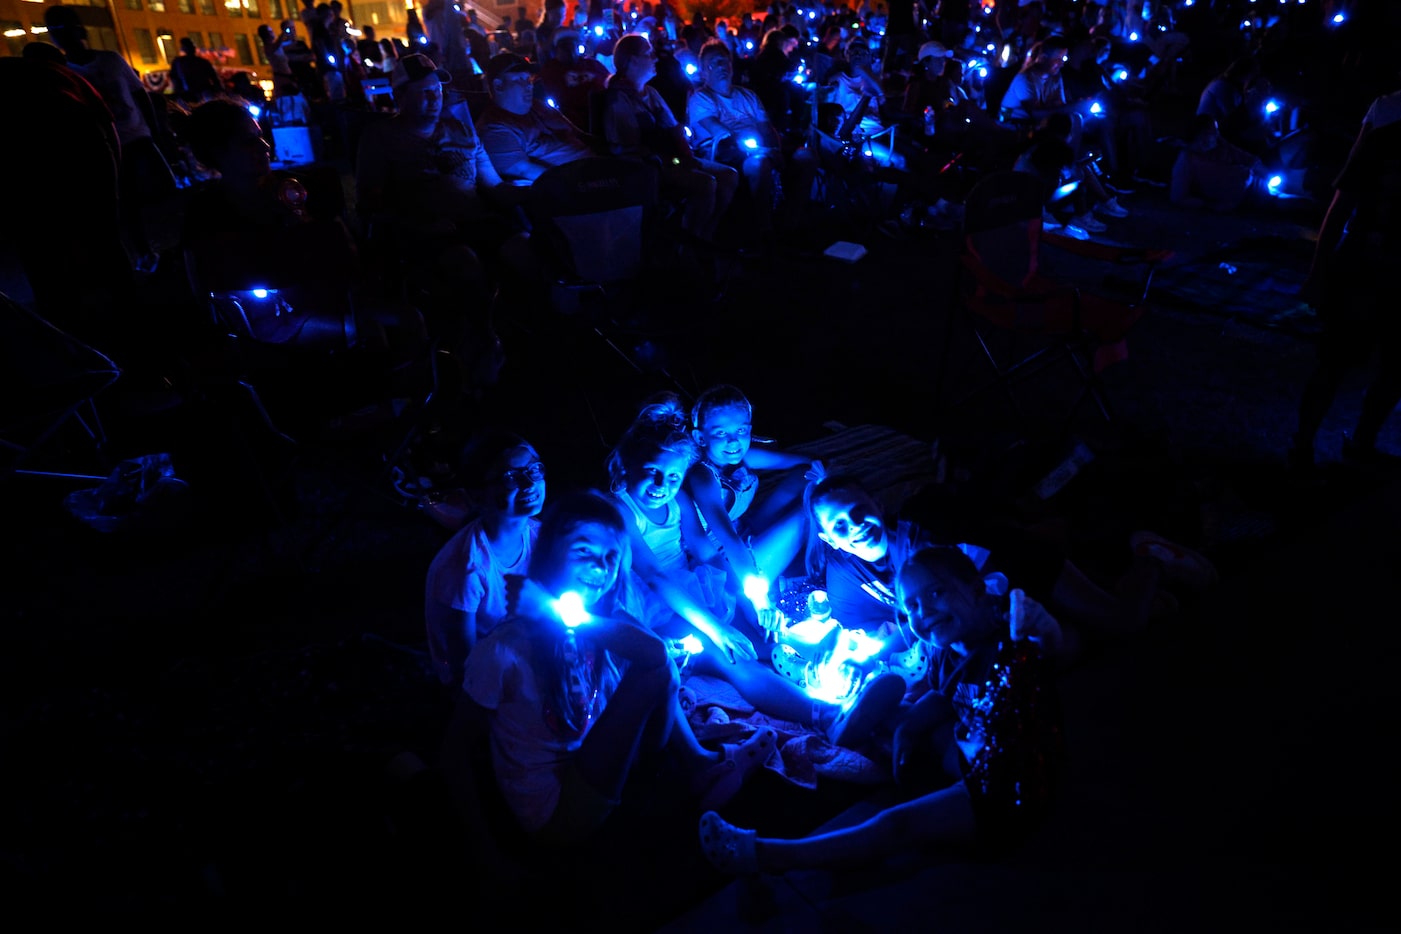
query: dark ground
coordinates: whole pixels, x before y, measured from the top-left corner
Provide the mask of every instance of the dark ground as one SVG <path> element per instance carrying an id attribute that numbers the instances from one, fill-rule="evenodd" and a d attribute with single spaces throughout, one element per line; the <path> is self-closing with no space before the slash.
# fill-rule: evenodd
<path id="1" fill-rule="evenodd" d="M 656 340 L 677 380 L 691 393 L 719 381 L 738 383 L 756 404 L 756 430 L 791 444 L 822 436 L 826 422 L 883 424 L 942 446 L 968 486 L 1023 505 L 1026 518 L 1059 522 L 1077 562 L 1108 580 L 1119 566 L 1124 532 L 1145 526 L 1201 547 L 1220 564 L 1222 585 L 1140 641 L 1099 654 L 1065 681 L 1070 763 L 1063 797 L 1049 824 L 1021 849 L 994 859 L 928 854 L 874 872 L 802 875 L 728 887 L 702 864 L 691 823 L 649 825 L 641 847 L 610 842 L 588 860 L 526 874 L 476 868 L 433 783 L 444 710 L 426 672 L 421 621 L 423 573 L 447 533 L 396 496 L 377 465 L 393 431 L 304 448 L 290 476 L 296 505 L 282 523 L 270 521 L 244 470 L 213 471 L 180 453 L 219 447 L 178 421 L 113 423 L 114 454 L 173 450 L 201 509 L 179 531 L 95 533 L 64 514 L 61 495 L 82 483 L 12 478 L 5 499 L 11 536 L 3 650 L 5 805 L 0 814 L 0 875 L 12 904 L 207 917 L 294 901 L 327 915 L 428 907 L 472 914 L 504 900 L 527 927 L 534 916 L 567 927 L 673 928 L 1182 930 L 1254 927 L 1365 931 L 1395 925 L 1380 875 L 1395 834 L 1396 613 L 1386 592 L 1401 562 L 1395 531 L 1401 496 L 1396 478 L 1328 462 L 1319 484 L 1297 484 L 1283 468 L 1296 400 L 1312 362 L 1311 315 L 1288 296 L 1318 217 L 1308 205 L 1271 203 L 1228 217 L 1182 213 L 1149 189 L 1125 199 L 1136 215 L 1110 228 L 1123 241 L 1179 251 L 1164 277 L 1187 300 L 1163 293 L 1131 337 L 1132 358 L 1105 374 L 1119 419 L 1109 428 L 1084 413 L 1074 427 L 1098 459 L 1052 501 L 1032 505 L 1025 492 L 1065 451 L 1056 438 L 1009 450 L 1015 426 L 997 404 L 940 412 L 936 363 L 954 301 L 955 237 L 934 232 L 899 241 L 858 233 L 871 255 L 851 266 L 800 250 L 739 270 L 701 324 Z M 484 416 L 532 439 L 549 465 L 551 486 L 602 482 L 606 450 L 644 395 L 669 383 L 656 371 L 639 374 L 575 321 L 540 322 L 508 313 L 500 324 L 509 362 Z M 732 818 L 775 834 L 804 832 L 870 793 L 838 786 L 804 794 L 763 781 L 735 802 Z M 1321 460 L 1334 461 L 1366 382 L 1350 381 L 1320 440 Z M 1089 286 L 1125 272 L 1050 253 L 1048 267 Z M 1205 282 L 1222 249 L 1239 260 L 1240 295 Z M 958 332 L 949 385 L 971 385 L 976 363 Z M 431 767 L 411 782 L 390 777 L 389 760 L 407 750 Z M 1383 444 L 1401 451 L 1401 424 L 1393 418 Z M 221 449 L 232 465 L 244 442 Z M 1032 393 L 1050 408 L 1056 390 Z"/>

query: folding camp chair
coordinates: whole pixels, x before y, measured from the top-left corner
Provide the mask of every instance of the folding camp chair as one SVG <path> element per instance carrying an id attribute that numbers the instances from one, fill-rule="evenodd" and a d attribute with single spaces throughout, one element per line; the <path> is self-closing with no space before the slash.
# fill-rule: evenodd
<path id="1" fill-rule="evenodd" d="M 119 379 L 120 371 L 114 362 L 100 352 L 84 344 L 5 296 L 0 294 L 0 346 L 3 350 L 4 387 L 0 394 L 0 451 L 6 452 L 0 475 L 30 475 L 103 479 L 108 466 L 102 459 L 106 437 L 94 399 Z M 84 449 L 79 463 L 69 460 L 80 453 L 67 444 L 73 441 Z"/>
<path id="2" fill-rule="evenodd" d="M 961 305 L 966 314 L 951 313 L 944 351 L 947 361 L 955 322 L 961 318 L 969 324 L 984 357 L 993 370 L 993 377 L 960 398 L 955 406 L 963 406 L 992 388 L 1004 391 L 1024 429 L 1031 421 L 1016 388 L 1040 373 L 1049 378 L 1052 368 L 1073 378 L 1076 392 L 1063 420 L 1067 428 L 1086 399 L 1092 400 L 1105 422 L 1112 421 L 1112 411 L 1098 372 L 1125 354 L 1124 338 L 1141 313 L 1154 267 L 1169 254 L 1096 246 L 1092 251 L 1080 250 L 1078 241 L 1054 239 L 1042 232 L 1043 187 L 1040 178 L 1028 173 L 1004 172 L 992 174 L 974 186 L 965 204 L 962 266 L 968 275 Z M 1147 261 L 1150 270 L 1135 305 L 1116 302 L 1049 279 L 1039 272 L 1041 243 L 1054 242 L 1109 261 Z M 941 386 L 947 375 L 941 366 Z"/>

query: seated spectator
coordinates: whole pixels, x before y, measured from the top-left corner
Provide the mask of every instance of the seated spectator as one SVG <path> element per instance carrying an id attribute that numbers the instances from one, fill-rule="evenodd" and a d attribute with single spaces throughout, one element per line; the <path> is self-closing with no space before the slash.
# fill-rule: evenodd
<path id="1" fill-rule="evenodd" d="M 279 300 L 245 307 L 253 337 L 261 341 L 331 349 L 344 348 L 354 335 L 358 346 L 387 347 L 391 327 L 406 345 L 422 337 L 416 313 L 361 300 L 350 272 L 359 268 L 354 246 L 340 219 L 314 219 L 305 210 L 307 191 L 292 174 L 271 171 L 268 146 L 260 127 L 243 106 L 220 98 L 194 108 L 184 130 L 197 159 L 220 172 L 220 178 L 195 193 L 188 204 L 182 240 L 196 297 L 207 298 L 210 292 L 254 289 L 277 290 Z M 354 330 L 346 330 L 347 315 L 354 321 Z"/>
<path id="2" fill-rule="evenodd" d="M 1174 204 L 1188 208 L 1206 207 L 1219 211 L 1232 211 L 1239 207 L 1261 180 L 1264 170 L 1258 157 L 1225 140 L 1221 135 L 1216 117 L 1202 113 L 1194 119 L 1194 135 L 1179 154 L 1172 170 L 1170 197 Z"/>
<path id="3" fill-rule="evenodd" d="M 896 781 L 937 788 L 853 826 L 798 839 L 759 838 L 755 832 L 730 825 L 712 811 L 700 820 L 700 842 L 707 859 L 719 870 L 733 873 L 782 872 L 801 869 L 863 866 L 914 848 L 973 844 L 1007 845 L 1020 839 L 1047 811 L 1058 776 L 1061 747 L 1059 712 L 1052 698 L 1051 666 L 1062 657 L 1060 626 L 1044 609 L 1019 591 L 992 593 L 971 560 L 956 548 L 921 549 L 899 568 L 894 597 L 919 640 L 933 650 L 926 691 L 906 712 L 896 728 L 893 755 Z M 911 775 L 921 761 L 930 764 L 927 778 Z"/>
<path id="4" fill-rule="evenodd" d="M 1108 227 L 1095 214 L 1118 218 L 1126 217 L 1130 214 L 1105 187 L 1089 166 L 1076 162 L 1070 143 L 1072 128 L 1070 115 L 1063 113 L 1051 114 L 1032 135 L 1028 149 L 1018 157 L 1013 170 L 1040 175 L 1045 186 L 1046 208 L 1042 221 L 1047 229 L 1065 225 L 1068 234 L 1079 239 L 1088 239 L 1088 234 L 1104 232 Z M 1075 189 L 1063 200 L 1059 194 L 1060 186 L 1072 184 Z M 1063 225 L 1055 212 L 1065 213 L 1062 205 L 1070 211 L 1072 217 Z"/>
<path id="5" fill-rule="evenodd" d="M 554 32 L 554 55 L 540 67 L 540 87 L 544 97 L 554 100 L 558 110 L 576 127 L 592 133 L 598 130 L 591 125 L 591 97 L 603 92 L 610 77 L 609 70 L 596 60 L 587 56 L 578 31 L 572 28 L 561 28 Z"/>
<path id="6" fill-rule="evenodd" d="M 466 659 L 479 640 L 507 617 L 506 574 L 522 575 L 527 571 L 539 528 L 536 518 L 544 507 L 546 492 L 544 466 L 533 446 L 517 436 L 499 435 L 479 440 L 468 455 L 471 478 L 484 484 L 482 515 L 456 533 L 435 556 L 427 575 L 425 608 L 429 651 L 435 673 L 443 685 L 454 693 L 461 687 Z"/>
<path id="7" fill-rule="evenodd" d="M 749 87 L 757 94 L 775 126 L 785 134 L 807 130 L 811 123 L 808 103 L 801 89 L 790 80 L 796 64 L 791 57 L 799 45 L 797 30 L 792 27 L 770 29 L 765 33 L 757 51 L 749 65 Z"/>
<path id="8" fill-rule="evenodd" d="M 508 51 L 499 53 L 491 59 L 487 71 L 493 101 L 480 116 L 480 137 L 497 171 L 505 182 L 531 182 L 549 168 L 593 156 L 593 152 L 566 117 L 545 102 L 534 98 L 535 66 L 520 56 Z"/>
<path id="9" fill-rule="evenodd" d="M 508 223 L 483 197 L 502 182 L 478 136 L 465 103 L 444 107 L 444 83 L 451 77 L 424 54 L 405 55 L 396 62 L 391 81 L 400 112 L 391 119 L 368 125 L 360 140 L 356 182 L 360 214 L 370 225 L 388 228 L 377 234 L 382 241 L 391 241 L 427 280 L 423 287 L 437 298 L 429 314 L 445 318 L 458 313 L 464 289 L 475 301 L 486 302 L 486 271 L 478 257 L 483 251 L 493 256 L 512 233 Z"/>
<path id="10" fill-rule="evenodd" d="M 1070 105 L 1060 73 L 1068 58 L 1068 45 L 1063 38 L 1053 37 L 1035 44 L 1028 52 L 1024 64 L 1007 89 L 1000 104 L 1001 117 L 1005 121 L 1033 124 L 1054 113 L 1066 112 Z"/>
<path id="11" fill-rule="evenodd" d="M 702 153 L 713 154 L 712 158 L 741 172 L 753 200 L 757 231 L 762 236 L 773 231 L 774 175 L 787 169 L 782 185 L 790 218 L 807 205 L 816 171 L 816 161 L 807 149 L 801 147 L 785 158 L 781 138 L 756 95 L 749 90 L 734 86 L 732 54 L 724 43 L 715 39 L 705 42 L 700 57 L 703 86 L 692 94 L 689 103 L 688 122 L 693 134 L 693 146 Z"/>
<path id="12" fill-rule="evenodd" d="M 647 84 L 655 72 L 655 58 L 649 41 L 641 35 L 629 34 L 618 40 L 614 52 L 618 70 L 608 83 L 603 110 L 604 134 L 610 151 L 614 156 L 655 162 L 659 167 L 664 186 L 684 199 L 683 230 L 703 241 L 710 241 L 738 186 L 738 173 L 724 164 L 695 158 L 683 129 L 659 93 Z"/>

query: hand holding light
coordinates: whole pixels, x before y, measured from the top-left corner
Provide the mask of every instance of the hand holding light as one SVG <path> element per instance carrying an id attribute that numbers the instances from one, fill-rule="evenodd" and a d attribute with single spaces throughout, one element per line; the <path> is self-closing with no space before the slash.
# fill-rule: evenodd
<path id="1" fill-rule="evenodd" d="M 576 628 L 591 622 L 593 618 L 584 605 L 582 595 L 575 591 L 566 591 L 556 599 L 550 601 L 550 608 L 571 633 Z"/>

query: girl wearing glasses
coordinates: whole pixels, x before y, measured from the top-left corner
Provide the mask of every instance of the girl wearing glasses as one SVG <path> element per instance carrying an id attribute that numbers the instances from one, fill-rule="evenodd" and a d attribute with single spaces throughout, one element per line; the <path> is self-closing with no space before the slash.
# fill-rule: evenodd
<path id="1" fill-rule="evenodd" d="M 480 465 L 476 474 L 483 482 L 483 510 L 479 517 L 458 532 L 440 551 L 429 568 L 426 587 L 426 620 L 429 650 L 435 672 L 443 684 L 454 692 L 462 685 L 464 662 L 477 641 L 507 616 L 506 574 L 525 575 L 538 533 L 540 513 L 545 503 L 545 468 L 535 447 L 515 435 L 500 435 L 476 444 L 467 457 Z"/>

